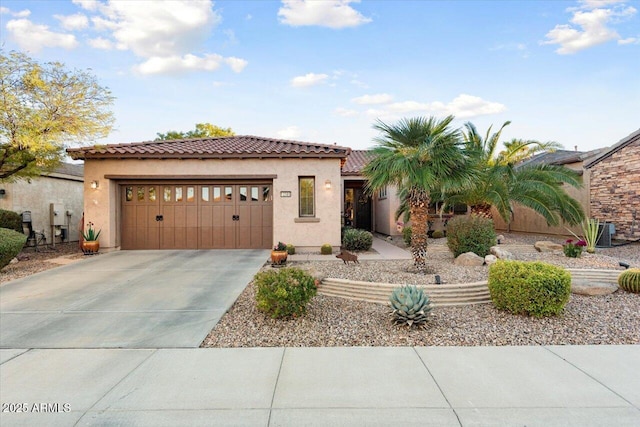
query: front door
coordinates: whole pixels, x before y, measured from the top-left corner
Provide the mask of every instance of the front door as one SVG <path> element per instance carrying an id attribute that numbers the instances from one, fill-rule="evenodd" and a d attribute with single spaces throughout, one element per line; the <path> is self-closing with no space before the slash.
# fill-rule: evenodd
<path id="1" fill-rule="evenodd" d="M 345 224 L 354 228 L 363 229 L 368 231 L 372 231 L 372 204 L 371 197 L 367 195 L 361 184 L 354 184 L 349 185 L 345 183 L 344 207 L 345 205 Z"/>

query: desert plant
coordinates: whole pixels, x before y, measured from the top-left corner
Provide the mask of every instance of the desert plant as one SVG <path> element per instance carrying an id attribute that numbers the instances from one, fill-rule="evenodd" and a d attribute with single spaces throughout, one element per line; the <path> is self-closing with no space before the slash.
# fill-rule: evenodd
<path id="1" fill-rule="evenodd" d="M 4 228 L 0 228 L 0 269 L 8 265 L 13 258 L 20 253 L 28 237 L 22 233 L 19 233 L 13 230 Z"/>
<path id="2" fill-rule="evenodd" d="M 404 242 L 407 247 L 411 246 L 412 231 L 412 227 L 410 226 L 405 226 L 402 231 L 402 237 Z"/>
<path id="3" fill-rule="evenodd" d="M 595 253 L 596 243 L 602 233 L 603 230 L 599 230 L 600 223 L 598 219 L 589 218 L 591 219 L 585 219 L 582 224 L 582 230 L 585 237 L 582 239 L 570 230 L 566 229 L 573 235 L 578 239 L 586 241 L 586 251 L 589 253 Z"/>
<path id="4" fill-rule="evenodd" d="M 97 241 L 102 230 L 98 230 L 97 233 L 93 227 L 95 225 L 91 222 L 87 223 L 88 229 L 82 232 L 83 239 L 86 241 Z"/>
<path id="5" fill-rule="evenodd" d="M 490 248 L 496 244 L 496 234 L 493 222 L 492 220 L 484 217 L 473 215 L 453 217 L 447 224 L 447 245 L 456 257 L 463 253 L 472 252 L 479 256 L 483 257 L 489 254 Z"/>
<path id="6" fill-rule="evenodd" d="M 342 241 L 342 245 L 346 250 L 353 251 L 366 251 L 370 249 L 372 245 L 373 239 L 373 235 L 369 232 L 365 230 L 357 229 L 350 229 L 345 231 L 344 236 Z"/>
<path id="7" fill-rule="evenodd" d="M 444 235 L 443 231 L 439 230 L 435 230 L 434 232 L 433 230 L 432 237 L 434 239 L 439 239 L 444 237 Z"/>
<path id="8" fill-rule="evenodd" d="M 618 278 L 618 283 L 619 287 L 629 292 L 640 293 L 640 268 L 633 268 L 622 272 Z"/>
<path id="9" fill-rule="evenodd" d="M 424 293 L 424 290 L 413 285 L 406 285 L 408 286 L 398 287 L 393 290 L 389 298 L 391 306 L 393 309 L 392 313 L 394 323 L 404 325 L 411 327 L 414 325 L 420 326 L 424 326 L 432 309 L 432 306 L 428 295 Z"/>
<path id="10" fill-rule="evenodd" d="M 563 268 L 540 262 L 507 261 L 500 260 L 489 267 L 488 285 L 492 300 L 496 308 L 516 314 L 525 314 L 539 317 L 560 314 L 570 297 L 571 279 L 570 273 Z"/>
<path id="11" fill-rule="evenodd" d="M 321 247 L 320 251 L 322 255 L 331 255 L 333 251 L 333 249 L 331 245 L 329 244 L 323 244 Z"/>
<path id="12" fill-rule="evenodd" d="M 0 228 L 4 228 L 13 230 L 23 234 L 22 219 L 21 215 L 15 212 L 7 210 L 0 209 Z"/>
<path id="13" fill-rule="evenodd" d="M 287 249 L 287 244 L 279 241 L 277 245 L 274 246 L 273 250 L 276 251 L 286 251 Z"/>
<path id="14" fill-rule="evenodd" d="M 294 255 L 295 253 L 295 246 L 291 244 L 287 244 L 286 246 L 286 250 L 289 256 L 290 255 Z"/>
<path id="15" fill-rule="evenodd" d="M 256 288 L 256 300 L 257 308 L 273 318 L 281 318 L 296 317 L 305 313 L 307 305 L 311 298 L 316 295 L 317 290 L 314 278 L 310 275 L 302 270 L 297 268 L 285 268 L 277 270 L 271 270 L 258 273 L 254 278 L 254 284 Z"/>
<path id="16" fill-rule="evenodd" d="M 579 240 L 575 242 L 569 238 L 563 245 L 563 251 L 566 257 L 576 258 L 581 256 L 582 252 L 584 248 L 588 244 L 583 240 Z"/>

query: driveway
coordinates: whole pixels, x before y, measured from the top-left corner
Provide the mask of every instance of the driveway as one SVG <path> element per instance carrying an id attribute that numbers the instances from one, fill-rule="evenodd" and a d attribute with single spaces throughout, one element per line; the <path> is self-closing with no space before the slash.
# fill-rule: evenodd
<path id="1" fill-rule="evenodd" d="M 0 348 L 170 348 L 197 347 L 232 304 L 267 259 L 269 252 L 265 250 L 182 250 L 178 251 L 120 251 L 104 254 L 69 265 L 45 271 L 32 276 L 7 283 L 0 287 Z"/>

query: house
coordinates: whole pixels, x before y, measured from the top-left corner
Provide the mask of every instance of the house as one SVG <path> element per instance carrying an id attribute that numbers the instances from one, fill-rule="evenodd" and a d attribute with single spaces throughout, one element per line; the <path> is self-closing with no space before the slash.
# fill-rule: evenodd
<path id="1" fill-rule="evenodd" d="M 19 213 L 30 212 L 32 230 L 38 233 L 41 243 L 56 243 L 79 240 L 78 225 L 82 218 L 83 204 L 83 165 L 63 163 L 49 173 L 44 173 L 38 177 L 0 184 L 0 209 L 10 210 Z M 26 233 L 30 223 L 24 223 Z M 28 244 L 36 243 L 29 240 Z"/>
<path id="2" fill-rule="evenodd" d="M 341 168 L 351 150 L 345 147 L 248 136 L 145 142 L 75 148 L 66 150 L 73 159 L 84 160 L 84 202 L 85 220 L 101 230 L 100 247 L 110 249 L 162 249 L 269 248 L 281 241 L 292 244 L 302 250 L 316 250 L 326 242 L 336 248 L 340 247 L 341 201 Z"/>
<path id="3" fill-rule="evenodd" d="M 588 171 L 590 184 L 589 188 L 590 200 L 590 216 L 614 224 L 615 228 L 615 238 L 623 240 L 640 240 L 640 129 L 632 133 L 601 153 L 585 162 L 584 168 Z"/>

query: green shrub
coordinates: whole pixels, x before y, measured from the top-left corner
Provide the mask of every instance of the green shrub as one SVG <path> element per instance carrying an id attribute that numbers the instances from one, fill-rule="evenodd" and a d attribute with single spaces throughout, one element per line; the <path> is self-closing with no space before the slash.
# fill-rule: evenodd
<path id="1" fill-rule="evenodd" d="M 496 244 L 496 234 L 493 221 L 490 219 L 474 215 L 466 216 L 453 217 L 447 224 L 447 245 L 455 257 L 467 252 L 472 252 L 479 256 L 483 257 L 489 254 L 490 248 Z"/>
<path id="2" fill-rule="evenodd" d="M 322 255 L 331 255 L 333 251 L 333 249 L 331 245 L 329 244 L 323 244 L 321 247 L 320 251 Z"/>
<path id="3" fill-rule="evenodd" d="M 287 244 L 286 246 L 286 250 L 289 256 L 290 255 L 294 255 L 295 253 L 295 246 L 291 244 Z"/>
<path id="4" fill-rule="evenodd" d="M 13 230 L 19 233 L 24 233 L 22 225 L 22 219 L 21 215 L 15 212 L 7 210 L 0 209 L 0 228 L 4 228 L 8 229 Z"/>
<path id="5" fill-rule="evenodd" d="M 281 318 L 296 317 L 305 313 L 307 304 L 317 291 L 314 278 L 310 275 L 302 270 L 297 268 L 285 268 L 277 270 L 271 270 L 258 273 L 254 278 L 254 283 L 256 287 L 256 298 L 257 308 L 273 318 Z"/>
<path id="6" fill-rule="evenodd" d="M 439 230 L 435 230 L 434 232 L 433 230 L 432 237 L 434 239 L 439 239 L 444 237 L 444 235 L 443 231 Z"/>
<path id="7" fill-rule="evenodd" d="M 623 289 L 629 292 L 640 293 L 640 268 L 631 268 L 621 273 L 618 278 L 618 285 Z"/>
<path id="8" fill-rule="evenodd" d="M 27 240 L 27 236 L 25 234 L 16 232 L 16 231 L 4 228 L 0 228 L 0 269 L 4 268 L 5 266 L 9 264 L 11 260 L 19 254 Z"/>
<path id="9" fill-rule="evenodd" d="M 357 229 L 349 229 L 345 231 L 344 236 L 342 240 L 342 245 L 346 250 L 353 251 L 366 251 L 370 249 L 372 245 L 373 239 L 373 235 L 369 232 L 365 230 Z"/>
<path id="10" fill-rule="evenodd" d="M 402 231 L 402 237 L 404 242 L 407 247 L 411 246 L 412 230 L 411 226 L 405 226 Z"/>
<path id="11" fill-rule="evenodd" d="M 506 261 L 500 260 L 489 267 L 488 285 L 492 300 L 498 309 L 505 310 L 515 314 L 526 314 L 538 317 L 559 314 L 563 309 L 570 297 L 571 279 L 570 273 L 563 268 L 540 262 Z"/>

